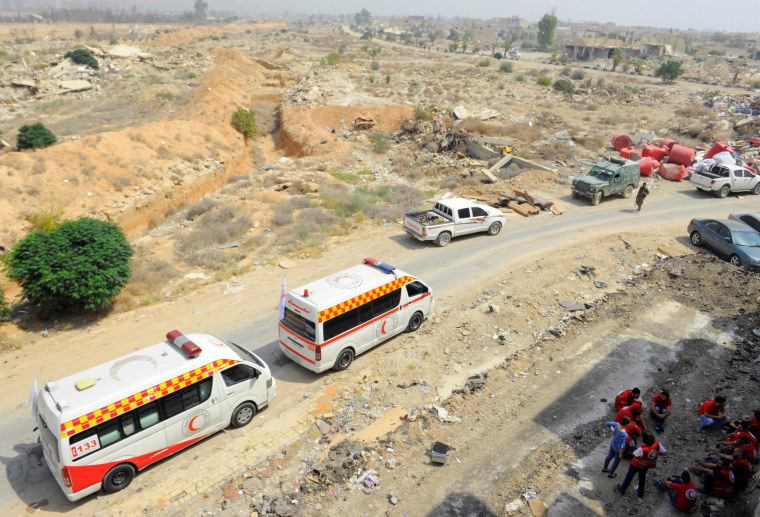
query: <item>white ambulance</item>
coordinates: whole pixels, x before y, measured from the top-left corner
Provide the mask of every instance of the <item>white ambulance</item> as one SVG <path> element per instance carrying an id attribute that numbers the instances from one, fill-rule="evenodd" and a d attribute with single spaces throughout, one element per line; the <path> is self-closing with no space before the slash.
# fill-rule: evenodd
<path id="1" fill-rule="evenodd" d="M 279 343 L 281 351 L 293 361 L 312 371 L 321 372 L 331 368 L 342 370 L 348 368 L 355 356 L 405 330 L 416 331 L 434 308 L 432 292 L 428 285 L 411 275 L 374 259 L 366 258 L 362 264 L 310 283 L 286 293 L 284 303 L 284 315 L 279 324 Z"/>
<path id="2" fill-rule="evenodd" d="M 270 403 L 276 395 L 276 385 L 269 368 L 257 355 L 237 345 L 206 334 L 184 335 L 175 330 L 168 333 L 165 341 L 54 382 L 48 382 L 37 396 L 36 417 L 46 462 L 68 499 L 74 501 L 97 491 L 116 492 L 127 487 L 139 470 L 178 451 L 227 426 L 241 427 L 249 423 L 258 411 Z"/>

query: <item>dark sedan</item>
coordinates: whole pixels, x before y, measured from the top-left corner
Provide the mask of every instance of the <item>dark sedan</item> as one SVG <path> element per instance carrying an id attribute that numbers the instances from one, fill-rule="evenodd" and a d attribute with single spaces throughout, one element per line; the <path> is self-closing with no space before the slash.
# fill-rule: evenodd
<path id="1" fill-rule="evenodd" d="M 754 270 L 760 271 L 760 235 L 743 223 L 732 220 L 694 219 L 688 225 L 691 243 L 696 246 L 704 246 L 711 249 L 737 267 L 742 266 Z"/>

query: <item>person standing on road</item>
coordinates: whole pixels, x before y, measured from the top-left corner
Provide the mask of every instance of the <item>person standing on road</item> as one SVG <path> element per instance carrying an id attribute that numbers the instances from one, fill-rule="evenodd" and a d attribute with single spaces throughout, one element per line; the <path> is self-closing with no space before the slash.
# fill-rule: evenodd
<path id="1" fill-rule="evenodd" d="M 666 418 L 670 415 L 671 411 L 672 401 L 667 390 L 662 390 L 662 392 L 654 397 L 651 404 L 650 411 L 655 423 L 655 431 L 661 434 L 664 430 L 664 423 Z"/>
<path id="2" fill-rule="evenodd" d="M 647 471 L 656 467 L 658 456 L 663 456 L 668 454 L 666 449 L 657 441 L 652 433 L 648 431 L 643 431 L 643 438 L 644 444 L 635 451 L 628 471 L 622 485 L 618 485 L 617 489 L 620 494 L 624 495 L 634 476 L 638 473 L 638 485 L 637 494 L 639 503 L 643 497 Z"/>
<path id="3" fill-rule="evenodd" d="M 629 417 L 623 417 L 620 423 L 614 422 L 606 422 L 605 425 L 613 429 L 614 433 L 610 446 L 609 453 L 605 459 L 602 471 L 608 473 L 608 478 L 615 478 L 617 475 L 615 471 L 619 464 L 625 451 L 628 434 L 625 429 L 630 423 Z M 614 460 L 611 468 L 608 470 L 609 463 L 614 457 Z"/>
<path id="4" fill-rule="evenodd" d="M 698 415 L 700 418 L 700 427 L 703 428 L 710 426 L 717 428 L 719 428 L 731 421 L 726 412 L 725 404 L 726 400 L 725 397 L 718 395 L 712 400 L 707 401 L 702 404 L 698 411 Z"/>
<path id="5" fill-rule="evenodd" d="M 668 490 L 671 503 L 678 511 L 685 513 L 689 513 L 695 508 L 697 499 L 697 492 L 695 484 L 690 478 L 689 472 L 685 470 L 680 476 L 674 475 L 668 475 L 661 481 L 656 481 L 655 485 L 663 491 Z"/>
<path id="6" fill-rule="evenodd" d="M 639 209 L 636 211 L 640 212 L 642 206 L 645 198 L 649 195 L 649 190 L 645 182 L 640 186 L 636 196 L 635 203 Z"/>

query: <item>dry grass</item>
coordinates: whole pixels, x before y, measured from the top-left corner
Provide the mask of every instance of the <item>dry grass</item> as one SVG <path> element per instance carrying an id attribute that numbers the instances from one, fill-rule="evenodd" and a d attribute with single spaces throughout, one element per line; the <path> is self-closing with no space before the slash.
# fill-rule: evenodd
<path id="1" fill-rule="evenodd" d="M 717 120 L 717 115 L 707 107 L 702 105 L 693 104 L 679 108 L 675 112 L 678 116 L 687 119 L 700 119 L 705 118 L 711 120 Z"/>
<path id="2" fill-rule="evenodd" d="M 462 126 L 469 131 L 480 135 L 489 136 L 508 136 L 511 124 L 507 124 L 497 121 L 484 121 L 474 118 L 468 118 L 463 121 Z"/>
<path id="3" fill-rule="evenodd" d="M 526 124 L 510 123 L 505 125 L 506 131 L 506 135 L 512 138 L 519 140 L 524 143 L 530 143 L 540 138 L 541 136 L 541 130 L 535 126 L 529 126 Z"/>
<path id="4" fill-rule="evenodd" d="M 191 220 L 208 212 L 217 206 L 218 204 L 216 201 L 210 198 L 204 198 L 189 206 L 186 211 L 185 216 L 186 219 Z"/>
<path id="5" fill-rule="evenodd" d="M 246 215 L 238 216 L 235 208 L 231 206 L 224 206 L 218 209 L 203 214 L 193 228 L 179 237 L 175 249 L 175 253 L 178 258 L 187 264 L 215 270 L 219 270 L 233 262 L 234 258 L 218 249 L 217 246 L 229 243 L 245 235 L 252 226 L 250 218 Z"/>

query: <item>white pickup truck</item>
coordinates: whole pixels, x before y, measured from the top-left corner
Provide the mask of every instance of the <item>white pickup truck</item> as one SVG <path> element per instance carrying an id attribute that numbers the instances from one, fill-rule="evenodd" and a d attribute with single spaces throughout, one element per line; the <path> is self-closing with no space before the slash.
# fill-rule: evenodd
<path id="1" fill-rule="evenodd" d="M 434 241 L 439 246 L 443 247 L 449 244 L 453 237 L 478 232 L 486 232 L 490 235 L 498 235 L 505 221 L 504 217 L 500 210 L 489 206 L 474 203 L 469 200 L 460 198 L 451 198 L 436 202 L 432 210 L 408 213 L 404 217 L 403 228 L 411 236 L 421 241 Z"/>
<path id="2" fill-rule="evenodd" d="M 693 174 L 690 180 L 698 189 L 705 191 L 712 192 L 717 196 L 724 199 L 731 192 L 750 192 L 755 195 L 760 195 L 760 176 L 748 169 L 737 165 L 717 164 L 711 167 L 707 170 L 700 171 Z"/>

